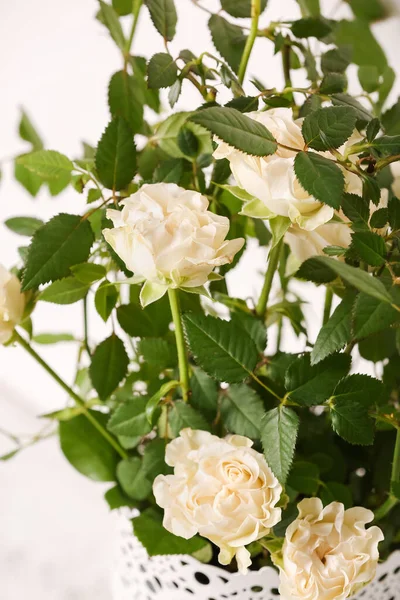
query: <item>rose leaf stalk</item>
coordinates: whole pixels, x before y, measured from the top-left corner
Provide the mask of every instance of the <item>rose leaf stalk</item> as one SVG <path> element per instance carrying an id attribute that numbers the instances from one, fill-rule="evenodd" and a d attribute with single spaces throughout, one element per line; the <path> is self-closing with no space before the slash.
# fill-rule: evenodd
<path id="1" fill-rule="evenodd" d="M 278 266 L 281 251 L 281 247 L 283 243 L 283 237 L 271 250 L 268 259 L 268 266 L 259 300 L 256 307 L 256 313 L 259 317 L 264 318 L 266 311 L 269 297 L 272 286 L 273 278 Z"/>
<path id="2" fill-rule="evenodd" d="M 176 289 L 168 288 L 168 293 L 170 305 L 175 331 L 180 378 L 180 383 L 182 391 L 182 396 L 184 401 L 187 402 L 189 395 L 189 371 L 186 347 L 184 337 L 178 292 Z"/>
<path id="3" fill-rule="evenodd" d="M 127 454 L 117 441 L 103 426 L 92 413 L 87 410 L 85 401 L 80 396 L 74 392 L 72 388 L 66 384 L 48 364 L 43 360 L 23 337 L 19 334 L 17 330 L 14 330 L 14 339 L 32 356 L 75 402 L 80 408 L 81 406 L 84 415 L 104 438 L 116 451 L 123 459 L 129 458 Z"/>
<path id="4" fill-rule="evenodd" d="M 251 19 L 252 17 L 251 27 L 250 31 L 241 60 L 238 73 L 238 78 L 240 83 L 243 83 L 246 71 L 252 50 L 257 36 L 259 19 L 261 11 L 261 0 L 251 0 Z"/>
<path id="5" fill-rule="evenodd" d="M 400 484 L 400 428 L 398 428 L 396 438 L 391 475 L 391 487 L 394 484 Z M 384 518 L 399 502 L 398 498 L 391 492 L 387 499 L 375 512 L 375 520 L 378 521 Z"/>

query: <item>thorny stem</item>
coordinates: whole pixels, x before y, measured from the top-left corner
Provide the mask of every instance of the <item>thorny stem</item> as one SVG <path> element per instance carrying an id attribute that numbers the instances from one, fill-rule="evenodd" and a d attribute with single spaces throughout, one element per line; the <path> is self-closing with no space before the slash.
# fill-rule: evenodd
<path id="1" fill-rule="evenodd" d="M 269 256 L 269 262 L 264 281 L 264 283 L 256 309 L 256 313 L 259 317 L 264 318 L 272 285 L 274 275 L 277 269 L 281 248 L 283 242 L 283 238 L 275 247 L 271 249 Z"/>
<path id="2" fill-rule="evenodd" d="M 246 71 L 250 57 L 258 32 L 258 25 L 259 19 L 261 12 L 261 0 L 251 0 L 251 16 L 252 20 L 250 32 L 246 42 L 245 48 L 242 56 L 239 68 L 238 75 L 239 83 L 243 83 Z"/>

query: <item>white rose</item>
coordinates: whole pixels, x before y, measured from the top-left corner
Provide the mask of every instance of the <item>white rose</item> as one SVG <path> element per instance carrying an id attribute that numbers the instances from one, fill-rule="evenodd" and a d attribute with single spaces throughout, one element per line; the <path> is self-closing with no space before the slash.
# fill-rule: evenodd
<path id="1" fill-rule="evenodd" d="M 292 253 L 300 264 L 312 256 L 320 255 L 324 255 L 323 249 L 329 246 L 340 246 L 346 248 L 350 245 L 352 231 L 349 225 L 345 223 L 330 222 L 320 226 L 311 231 L 304 230 L 297 226 L 293 226 L 286 232 L 284 240 L 289 246 Z"/>
<path id="2" fill-rule="evenodd" d="M 229 160 L 232 172 L 238 186 L 245 190 L 250 195 L 260 200 L 272 215 L 278 215 L 290 218 L 292 222 L 304 229 L 311 230 L 328 221 L 333 217 L 334 212 L 333 208 L 321 203 L 303 189 L 295 176 L 294 167 L 295 151 L 288 150 L 279 146 L 277 151 L 274 155 L 262 157 L 249 156 L 233 148 L 224 142 L 220 142 L 218 147 L 214 153 L 214 157 L 218 159 L 225 158 Z M 304 148 L 305 144 L 301 130 L 301 120 L 294 121 L 291 108 L 278 108 L 263 112 L 256 112 L 246 113 L 247 116 L 261 123 L 267 127 L 279 143 L 300 150 Z"/>
<path id="3" fill-rule="evenodd" d="M 396 162 L 391 164 L 391 169 L 394 179 L 392 186 L 392 190 L 395 196 L 400 199 L 400 162 Z"/>
<path id="4" fill-rule="evenodd" d="M 320 498 L 310 498 L 300 502 L 298 506 L 299 516 L 287 529 L 283 550 L 283 559 L 280 568 L 280 592 L 282 600 L 343 600 L 351 596 L 368 583 L 375 577 L 378 558 L 378 543 L 383 540 L 382 531 L 376 526 L 366 529 L 365 525 L 373 520 L 374 516 L 372 512 L 361 507 L 356 507 L 345 510 L 344 505 L 338 502 L 333 502 L 324 508 Z"/>
<path id="5" fill-rule="evenodd" d="M 17 277 L 8 271 L 0 264 L 0 344 L 4 344 L 8 342 L 12 336 L 15 326 L 21 322 L 25 306 L 25 298 L 21 291 L 21 287 L 20 282 Z"/>
<path id="6" fill-rule="evenodd" d="M 222 439 L 207 432 L 184 429 L 178 438 L 168 444 L 166 452 L 166 462 L 174 468 L 174 475 L 158 476 L 154 482 L 153 490 L 157 504 L 165 510 L 163 525 L 169 531 L 178 536 L 188 539 L 197 534 L 209 539 L 220 548 L 219 560 L 221 564 L 229 564 L 235 555 L 239 570 L 244 574 L 251 563 L 250 554 L 245 546 L 265 536 L 281 518 L 281 509 L 276 506 L 282 493 L 282 488 L 262 455 L 251 448 L 253 442 L 245 437 L 234 435 Z"/>
<path id="7" fill-rule="evenodd" d="M 244 243 L 243 239 L 226 240 L 230 224 L 227 218 L 214 214 L 207 210 L 209 203 L 206 197 L 197 192 L 183 189 L 174 184 L 146 184 L 121 204 L 125 207 L 121 210 L 108 210 L 107 215 L 113 222 L 115 228 L 103 231 L 106 240 L 134 274 L 146 280 L 145 286 L 152 288 L 150 293 L 152 302 L 163 295 L 169 287 L 194 288 L 205 284 L 214 268 L 231 262 Z"/>

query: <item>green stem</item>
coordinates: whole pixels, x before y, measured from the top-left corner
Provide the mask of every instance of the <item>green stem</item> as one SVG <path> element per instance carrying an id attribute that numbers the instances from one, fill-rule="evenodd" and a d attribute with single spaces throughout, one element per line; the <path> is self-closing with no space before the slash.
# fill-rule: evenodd
<path id="1" fill-rule="evenodd" d="M 91 352 L 88 339 L 88 314 L 87 295 L 83 300 L 84 323 L 84 345 L 89 357 L 91 357 Z"/>
<path id="2" fill-rule="evenodd" d="M 180 378 L 180 383 L 182 391 L 182 396 L 184 401 L 187 402 L 189 395 L 189 372 L 187 354 L 183 331 L 180 306 L 178 292 L 177 290 L 169 288 L 168 291 L 169 300 L 175 329 L 175 334 L 177 347 Z"/>
<path id="3" fill-rule="evenodd" d="M 264 283 L 258 303 L 257 302 L 256 313 L 259 317 L 264 318 L 272 285 L 274 275 L 277 269 L 282 243 L 283 245 L 283 238 L 275 247 L 271 249 L 269 256 L 269 262 L 267 270 L 265 277 Z"/>
<path id="4" fill-rule="evenodd" d="M 79 406 L 81 407 L 84 415 L 107 441 L 118 453 L 124 459 L 128 458 L 127 454 L 119 444 L 97 420 L 93 414 L 87 410 L 85 401 L 74 392 L 57 374 L 36 352 L 24 338 L 15 330 L 14 333 L 14 338 L 48 373 L 66 392 L 75 402 Z"/>
<path id="5" fill-rule="evenodd" d="M 143 2 L 143 0 L 134 0 L 133 5 L 132 13 L 133 17 L 132 25 L 129 37 L 127 41 L 124 54 L 125 60 L 125 69 L 126 69 L 133 41 L 137 27 L 138 23 L 140 10 Z"/>
<path id="6" fill-rule="evenodd" d="M 397 429 L 397 432 L 395 446 L 393 460 L 391 476 L 391 484 L 400 482 L 400 429 Z M 375 520 L 378 521 L 384 518 L 400 501 L 391 493 L 383 505 L 378 508 L 375 512 Z"/>
<path id="7" fill-rule="evenodd" d="M 332 305 L 333 297 L 333 293 L 332 288 L 328 286 L 326 289 L 324 308 L 323 317 L 323 325 L 325 325 L 329 319 L 330 317 Z"/>
<path id="8" fill-rule="evenodd" d="M 244 78 L 252 50 L 257 36 L 259 19 L 261 11 L 261 0 L 251 0 L 251 14 L 252 20 L 251 27 L 250 31 L 241 60 L 238 73 L 238 78 L 240 83 L 243 83 Z"/>

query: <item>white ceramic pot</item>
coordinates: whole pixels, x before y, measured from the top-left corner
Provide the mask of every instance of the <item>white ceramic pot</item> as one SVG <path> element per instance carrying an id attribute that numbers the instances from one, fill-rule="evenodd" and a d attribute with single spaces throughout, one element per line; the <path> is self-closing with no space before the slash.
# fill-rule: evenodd
<path id="1" fill-rule="evenodd" d="M 144 548 L 132 533 L 132 524 L 124 513 L 117 518 L 118 538 L 113 586 L 113 600 L 279 600 L 278 588 L 279 584 L 278 574 L 274 569 L 267 567 L 257 571 L 251 571 L 247 575 L 231 574 L 217 567 L 203 564 L 189 556 L 158 556 L 149 558 Z M 355 596 L 352 600 L 400 600 L 400 551 L 395 551 L 387 561 L 379 565 L 375 580 Z"/>

